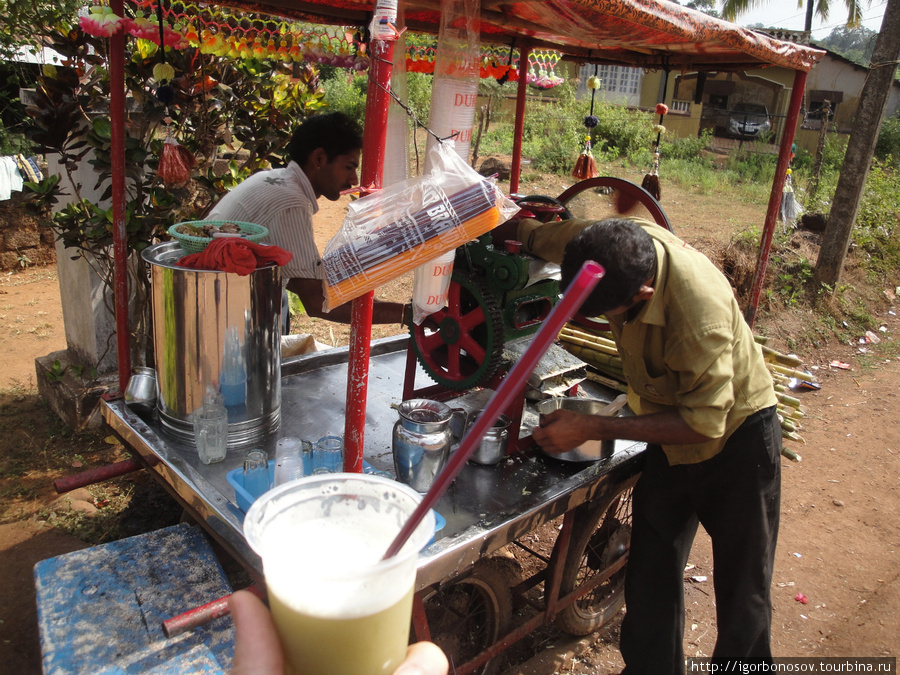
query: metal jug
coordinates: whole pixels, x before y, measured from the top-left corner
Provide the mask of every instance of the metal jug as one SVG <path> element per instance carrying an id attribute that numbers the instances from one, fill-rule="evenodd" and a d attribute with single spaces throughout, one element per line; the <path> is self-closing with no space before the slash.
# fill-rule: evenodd
<path id="1" fill-rule="evenodd" d="M 398 409 L 399 419 L 393 427 L 392 446 L 394 465 L 397 480 L 407 484 L 418 492 L 426 493 L 446 463 L 450 450 L 452 439 L 450 427 L 451 409 L 446 404 L 436 401 L 424 399 L 412 399 L 401 403 Z"/>

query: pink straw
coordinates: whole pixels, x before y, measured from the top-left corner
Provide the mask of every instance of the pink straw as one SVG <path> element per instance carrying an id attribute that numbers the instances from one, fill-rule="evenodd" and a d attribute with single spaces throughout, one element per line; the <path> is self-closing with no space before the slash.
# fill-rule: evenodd
<path id="1" fill-rule="evenodd" d="M 442 496 L 480 442 L 495 420 L 516 396 L 547 350 L 555 340 L 563 326 L 578 309 L 606 272 L 597 262 L 586 261 L 566 292 L 548 316 L 529 346 L 504 379 L 447 464 L 389 547 L 383 559 L 389 558 L 398 553 L 425 515 Z"/>

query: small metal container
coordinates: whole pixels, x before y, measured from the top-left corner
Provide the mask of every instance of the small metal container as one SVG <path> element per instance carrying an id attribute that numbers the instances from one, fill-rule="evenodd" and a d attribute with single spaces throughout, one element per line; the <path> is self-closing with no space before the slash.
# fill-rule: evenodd
<path id="1" fill-rule="evenodd" d="M 469 457 L 469 461 L 483 465 L 493 465 L 498 463 L 506 457 L 509 439 L 509 427 L 511 420 L 505 415 L 500 415 L 490 428 L 486 431 L 479 445 Z"/>
<path id="2" fill-rule="evenodd" d="M 394 425 L 392 436 L 392 449 L 396 478 L 421 493 L 427 492 L 446 463 L 450 450 L 452 437 L 450 428 L 451 410 L 445 403 L 426 399 L 412 399 L 401 403 L 398 409 L 400 418 Z"/>
<path id="3" fill-rule="evenodd" d="M 155 369 L 147 367 L 137 367 L 133 369 L 124 393 L 124 399 L 127 405 L 139 412 L 147 413 L 152 412 L 156 405 L 157 399 L 157 381 Z"/>
<path id="4" fill-rule="evenodd" d="M 588 398 L 566 397 L 560 397 L 543 400 L 535 405 L 535 411 L 541 415 L 545 415 L 559 409 L 571 410 L 578 413 L 595 415 L 599 414 L 616 415 L 621 407 L 625 404 L 625 397 L 623 394 L 612 402 Z M 544 452 L 549 457 L 563 461 L 574 462 L 591 462 L 610 457 L 615 451 L 615 440 L 605 440 L 603 441 L 588 441 L 577 447 L 567 452 L 558 454 Z"/>

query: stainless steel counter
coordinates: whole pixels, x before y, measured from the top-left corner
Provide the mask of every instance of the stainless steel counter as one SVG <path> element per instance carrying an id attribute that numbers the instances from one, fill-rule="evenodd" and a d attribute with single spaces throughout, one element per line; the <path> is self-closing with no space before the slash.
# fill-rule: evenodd
<path id="1" fill-rule="evenodd" d="M 466 465 L 435 508 L 447 521 L 435 540 L 420 556 L 417 589 L 454 577 L 482 557 L 585 502 L 608 484 L 622 481 L 639 471 L 643 444 L 618 440 L 612 457 L 591 463 L 567 463 L 545 456 L 537 447 L 509 456 L 497 466 Z M 244 539 L 242 530 L 243 514 L 225 474 L 241 465 L 245 448 L 229 449 L 224 462 L 203 466 L 194 448 L 166 435 L 155 413 L 140 417 L 120 400 L 103 401 L 103 417 L 132 450 L 140 455 L 207 528 L 252 574 L 261 576 L 261 564 Z M 257 445 L 273 458 L 276 440 L 287 435 L 316 441 L 322 435 L 343 433 L 348 353 L 346 347 L 284 360 L 282 367 L 281 427 Z M 398 415 L 391 405 L 400 404 L 406 365 L 406 335 L 376 341 L 372 343 L 365 435 L 365 460 L 378 469 L 392 471 L 391 432 Z M 476 409 L 491 393 L 481 390 L 447 402 L 452 406 Z M 590 396 L 611 400 L 617 393 L 585 381 L 583 388 Z M 529 436 L 538 416 L 526 405 L 519 437 Z M 424 387 L 432 382 L 420 371 L 415 387 Z"/>

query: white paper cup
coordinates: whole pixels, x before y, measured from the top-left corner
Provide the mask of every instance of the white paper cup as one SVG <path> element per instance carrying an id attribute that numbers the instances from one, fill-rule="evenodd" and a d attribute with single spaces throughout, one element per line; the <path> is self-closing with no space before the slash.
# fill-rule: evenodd
<path id="1" fill-rule="evenodd" d="M 380 476 L 364 474 L 327 474 L 307 477 L 271 490 L 254 502 L 244 519 L 244 532 L 251 547 L 262 559 L 271 610 L 285 651 L 287 672 L 309 675 L 379 675 L 392 673 L 404 658 L 409 635 L 413 592 L 419 551 L 426 546 L 434 533 L 434 515 L 429 511 L 396 557 L 380 560 L 422 498 L 409 487 Z"/>

